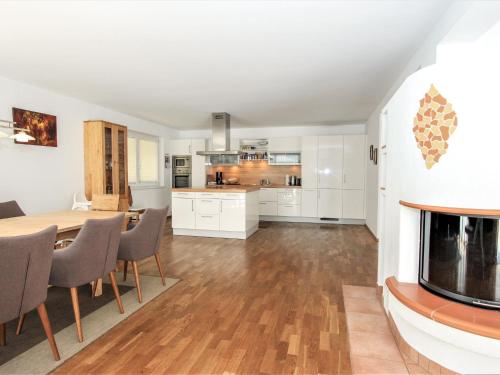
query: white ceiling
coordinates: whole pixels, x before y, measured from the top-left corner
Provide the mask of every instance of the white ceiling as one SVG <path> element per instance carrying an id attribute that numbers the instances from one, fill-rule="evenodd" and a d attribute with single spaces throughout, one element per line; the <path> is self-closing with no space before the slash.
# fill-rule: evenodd
<path id="1" fill-rule="evenodd" d="M 237 1 L 167 2 L 0 2 L 0 75 L 39 86 L 101 105 L 119 111 L 181 129 L 209 128 L 211 111 L 225 111 L 231 113 L 234 126 L 254 126 L 308 124 L 334 124 L 366 120 L 375 108 L 419 45 L 450 3 L 445 0 L 371 1 L 241 2 Z"/>

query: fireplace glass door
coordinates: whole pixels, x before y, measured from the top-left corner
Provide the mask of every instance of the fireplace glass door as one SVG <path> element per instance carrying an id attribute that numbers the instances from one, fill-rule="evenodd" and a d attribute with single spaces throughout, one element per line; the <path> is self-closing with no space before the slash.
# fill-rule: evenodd
<path id="1" fill-rule="evenodd" d="M 485 307 L 500 308 L 500 250 L 499 219 L 494 217 L 464 216 L 423 211 L 421 220 L 420 283 L 435 292 L 456 300 Z"/>

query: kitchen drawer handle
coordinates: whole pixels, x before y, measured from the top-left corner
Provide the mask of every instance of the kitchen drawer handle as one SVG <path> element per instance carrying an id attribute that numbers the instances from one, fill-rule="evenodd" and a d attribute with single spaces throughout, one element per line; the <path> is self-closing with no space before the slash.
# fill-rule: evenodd
<path id="1" fill-rule="evenodd" d="M 214 201 L 212 200 L 202 199 L 201 201 L 204 202 L 211 203 Z"/>
<path id="2" fill-rule="evenodd" d="M 212 215 L 208 216 L 204 215 L 201 215 L 202 218 L 212 218 L 213 216 Z"/>

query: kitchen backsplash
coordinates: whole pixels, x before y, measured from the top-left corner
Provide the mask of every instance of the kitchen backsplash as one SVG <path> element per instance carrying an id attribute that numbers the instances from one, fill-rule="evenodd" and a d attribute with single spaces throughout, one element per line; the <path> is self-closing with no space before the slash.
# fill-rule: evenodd
<path id="1" fill-rule="evenodd" d="M 223 172 L 223 179 L 227 179 L 233 177 L 239 178 L 241 184 L 259 184 L 261 179 L 268 178 L 272 184 L 284 184 L 286 175 L 301 177 L 301 166 L 296 165 L 284 166 L 268 165 L 266 160 L 250 160 L 246 161 L 241 161 L 240 165 L 226 166 L 206 166 L 208 181 L 215 181 L 215 172 Z"/>

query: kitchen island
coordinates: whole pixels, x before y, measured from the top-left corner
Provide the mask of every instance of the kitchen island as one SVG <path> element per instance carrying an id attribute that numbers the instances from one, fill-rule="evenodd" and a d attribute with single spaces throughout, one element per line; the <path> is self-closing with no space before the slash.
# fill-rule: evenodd
<path id="1" fill-rule="evenodd" d="M 179 235 L 213 237 L 245 239 L 257 231 L 259 222 L 259 186 L 222 185 L 216 187 L 172 188 L 172 219 L 173 235 Z"/>

